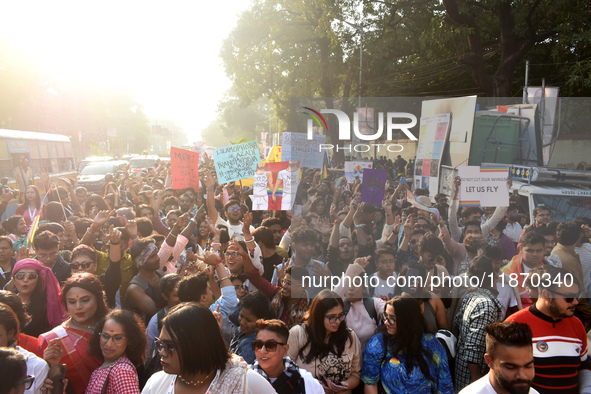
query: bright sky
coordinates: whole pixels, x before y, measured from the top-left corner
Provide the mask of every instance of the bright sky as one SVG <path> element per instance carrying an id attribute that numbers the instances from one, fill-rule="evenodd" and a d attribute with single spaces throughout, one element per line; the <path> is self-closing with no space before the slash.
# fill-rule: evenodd
<path id="1" fill-rule="evenodd" d="M 231 84 L 225 73 L 219 54 L 222 42 L 235 26 L 239 14 L 248 8 L 250 0 L 226 0 L 206 2 L 193 0 L 149 1 L 127 0 L 79 1 L 4 1 L 0 34 L 19 49 L 34 56 L 44 68 L 60 76 L 68 76 L 104 85 L 121 87 L 134 93 L 147 115 L 173 120 L 186 131 L 190 142 L 195 141 L 200 131 L 216 118 L 217 104 Z"/>

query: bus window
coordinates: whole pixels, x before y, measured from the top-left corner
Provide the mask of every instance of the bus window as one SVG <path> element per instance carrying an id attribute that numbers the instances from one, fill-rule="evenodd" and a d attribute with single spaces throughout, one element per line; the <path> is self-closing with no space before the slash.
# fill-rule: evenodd
<path id="1" fill-rule="evenodd" d="M 8 152 L 6 140 L 0 140 L 0 177 L 13 177 L 11 167 L 10 158 Z"/>

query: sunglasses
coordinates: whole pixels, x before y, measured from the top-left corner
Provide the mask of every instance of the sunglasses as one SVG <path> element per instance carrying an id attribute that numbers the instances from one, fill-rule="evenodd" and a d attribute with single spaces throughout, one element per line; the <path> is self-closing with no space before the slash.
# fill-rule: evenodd
<path id="1" fill-rule="evenodd" d="M 396 323 L 396 318 L 394 316 L 390 316 L 384 315 L 383 317 L 383 321 L 388 324 L 393 325 Z"/>
<path id="2" fill-rule="evenodd" d="M 229 211 L 231 212 L 236 210 L 239 211 L 241 210 L 241 207 L 229 207 L 228 210 Z"/>
<path id="3" fill-rule="evenodd" d="M 14 275 L 14 278 L 21 281 L 25 279 L 26 278 L 29 280 L 34 280 L 38 278 L 39 274 L 37 273 L 18 273 Z"/>
<path id="4" fill-rule="evenodd" d="M 239 253 L 235 252 L 232 252 L 224 254 L 229 257 L 239 257 L 240 255 Z"/>
<path id="5" fill-rule="evenodd" d="M 159 339 L 161 338 L 156 337 L 154 340 L 156 347 L 157 350 L 164 355 L 167 356 L 171 355 L 173 350 L 175 350 L 175 346 L 177 346 L 171 341 L 166 341 Z"/>
<path id="6" fill-rule="evenodd" d="M 326 315 L 325 318 L 327 318 L 331 324 L 333 324 L 339 322 L 339 323 L 345 320 L 346 316 L 345 312 L 340 314 L 336 316 L 332 315 Z"/>
<path id="7" fill-rule="evenodd" d="M 114 344 L 121 344 L 123 340 L 123 339 L 127 338 L 124 335 L 120 334 L 116 334 L 112 336 L 107 333 L 101 331 L 100 335 L 100 339 L 106 343 L 107 342 L 112 339 Z"/>
<path id="8" fill-rule="evenodd" d="M 81 269 L 85 270 L 91 267 L 94 263 L 92 262 L 84 262 L 80 263 L 70 263 L 71 269 L 76 270 Z"/>
<path id="9" fill-rule="evenodd" d="M 285 347 L 286 343 L 283 343 L 275 341 L 276 340 L 264 341 L 257 340 L 252 343 L 252 347 L 253 351 L 261 351 L 263 347 L 264 346 L 268 353 L 269 352 L 274 352 L 277 350 L 277 346 L 280 345 Z"/>
<path id="10" fill-rule="evenodd" d="M 35 377 L 34 375 L 26 375 L 28 376 L 24 379 L 17 381 L 16 384 L 17 385 L 23 384 L 25 390 L 29 390 L 31 388 L 34 381 Z"/>
<path id="11" fill-rule="evenodd" d="M 571 303 L 575 300 L 579 300 L 581 298 L 581 294 L 566 294 L 558 292 L 549 289 L 547 290 L 553 294 L 558 295 L 563 298 L 567 303 Z"/>

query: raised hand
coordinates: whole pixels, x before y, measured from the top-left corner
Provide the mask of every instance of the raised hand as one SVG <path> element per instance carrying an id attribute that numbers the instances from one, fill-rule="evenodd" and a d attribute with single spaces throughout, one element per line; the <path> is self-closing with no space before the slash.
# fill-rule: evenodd
<path id="1" fill-rule="evenodd" d="M 102 211 L 98 211 L 98 212 L 94 218 L 93 225 L 96 225 L 97 228 L 99 228 L 106 224 L 107 222 L 111 217 L 112 212 L 108 210 L 100 210 Z"/>
<path id="2" fill-rule="evenodd" d="M 365 256 L 367 257 L 362 257 L 355 259 L 354 263 L 356 263 L 362 267 L 364 270 L 369 265 L 371 257 L 369 256 Z"/>
<path id="3" fill-rule="evenodd" d="M 243 235 L 250 234 L 250 227 L 252 223 L 253 217 L 253 216 L 251 212 L 245 212 L 242 219 L 243 225 Z"/>
<path id="4" fill-rule="evenodd" d="M 316 228 L 322 235 L 326 235 L 330 233 L 331 231 L 331 224 L 329 218 L 320 218 L 318 221 Z"/>
<path id="5" fill-rule="evenodd" d="M 408 236 L 412 236 L 414 233 L 415 216 L 411 214 L 411 215 L 408 216 L 406 221 L 403 227 L 405 236 L 408 234 Z"/>
<path id="6" fill-rule="evenodd" d="M 112 244 L 119 244 L 122 235 L 121 231 L 115 228 L 112 224 L 109 229 L 108 239 L 111 245 Z"/>
<path id="7" fill-rule="evenodd" d="M 274 265 L 277 275 L 277 286 L 281 286 L 284 276 L 285 278 L 285 273 L 288 267 L 293 264 L 293 260 L 286 261 L 288 260 L 284 258 L 281 265 L 281 269 L 280 267 L 279 269 L 277 265 Z"/>
<path id="8" fill-rule="evenodd" d="M 189 222 L 191 218 L 189 212 L 186 212 L 179 217 L 175 225 L 179 230 L 181 230 L 185 228 Z"/>
<path id="9" fill-rule="evenodd" d="M 205 177 L 203 180 L 203 182 L 207 189 L 211 189 L 214 187 L 215 183 L 215 182 L 211 174 L 211 171 L 207 170 L 205 173 Z"/>
<path id="10" fill-rule="evenodd" d="M 196 255 L 197 259 L 204 262 L 206 264 L 210 266 L 215 266 L 219 263 L 221 262 L 221 258 L 215 253 L 207 251 L 206 251 L 204 255 L 205 256 L 202 256 Z"/>
<path id="11" fill-rule="evenodd" d="M 214 234 L 214 238 L 219 240 L 220 234 L 221 234 L 221 230 L 215 225 L 209 216 L 206 216 L 205 219 L 208 225 L 209 225 L 210 231 Z"/>
<path id="12" fill-rule="evenodd" d="M 128 220 L 125 226 L 126 231 L 127 231 L 130 238 L 130 239 L 134 240 L 133 239 L 137 238 L 138 235 L 137 224 L 135 221 L 136 220 Z"/>

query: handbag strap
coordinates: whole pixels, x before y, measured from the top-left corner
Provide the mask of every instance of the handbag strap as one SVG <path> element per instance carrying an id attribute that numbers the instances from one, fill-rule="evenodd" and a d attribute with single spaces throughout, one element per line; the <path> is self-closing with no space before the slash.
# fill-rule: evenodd
<path id="1" fill-rule="evenodd" d="M 106 379 L 101 391 L 101 394 L 106 394 L 109 382 L 110 374 L 112 370 L 115 365 L 112 365 L 109 370 L 109 372 Z"/>

